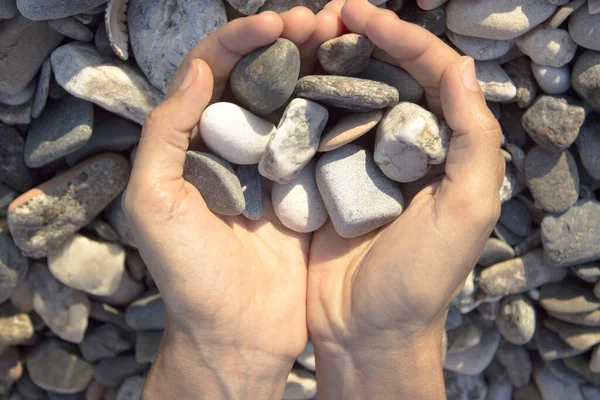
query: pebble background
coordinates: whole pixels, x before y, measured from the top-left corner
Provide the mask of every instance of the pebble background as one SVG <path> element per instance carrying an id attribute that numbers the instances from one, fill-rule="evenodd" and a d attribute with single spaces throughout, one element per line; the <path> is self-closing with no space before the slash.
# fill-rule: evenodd
<path id="1" fill-rule="evenodd" d="M 318 12 L 327 0 L 173 0 L 167 13 L 157 0 L 0 0 L 0 400 L 84 399 L 138 400 L 147 372 L 156 355 L 164 327 L 165 305 L 139 254 L 119 203 L 146 114 L 160 103 L 178 65 L 191 47 L 231 19 L 266 10 L 281 12 L 300 4 Z M 476 61 L 477 76 L 486 100 L 503 128 L 506 175 L 500 194 L 503 205 L 500 219 L 476 267 L 449 309 L 444 346 L 447 393 L 450 400 L 600 400 L 600 113 L 600 0 L 369 0 L 427 29 Z M 203 139 L 214 155 L 189 151 L 185 179 L 203 188 L 207 205 L 217 213 L 260 218 L 263 198 L 261 176 L 274 180 L 270 200 L 283 225 L 301 232 L 315 231 L 330 217 L 340 235 L 359 236 L 395 219 L 404 210 L 403 183 L 421 179 L 433 166 L 444 163 L 451 133 L 445 123 L 422 107 L 423 88 L 402 69 L 371 58 L 373 44 L 361 35 L 349 34 L 323 44 L 318 53 L 321 75 L 300 77 L 299 50 L 284 38 L 243 58 L 231 76 L 231 88 L 237 103 L 216 103 L 207 109 L 201 121 Z M 314 350 L 310 341 L 288 378 L 285 399 L 316 399 Z"/>

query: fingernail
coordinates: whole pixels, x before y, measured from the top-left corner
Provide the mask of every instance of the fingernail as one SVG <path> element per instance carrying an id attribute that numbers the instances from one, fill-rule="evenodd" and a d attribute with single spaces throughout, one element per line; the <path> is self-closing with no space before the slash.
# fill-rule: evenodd
<path id="1" fill-rule="evenodd" d="M 481 90 L 479 83 L 476 77 L 474 60 L 470 57 L 461 64 L 460 70 L 463 82 L 466 87 L 470 90 L 480 92 Z"/>
<path id="2" fill-rule="evenodd" d="M 185 75 L 184 78 L 180 84 L 179 89 L 180 90 L 185 90 L 190 87 L 193 82 L 195 81 L 197 74 L 197 69 L 195 66 L 194 62 L 192 61 L 189 65 Z"/>

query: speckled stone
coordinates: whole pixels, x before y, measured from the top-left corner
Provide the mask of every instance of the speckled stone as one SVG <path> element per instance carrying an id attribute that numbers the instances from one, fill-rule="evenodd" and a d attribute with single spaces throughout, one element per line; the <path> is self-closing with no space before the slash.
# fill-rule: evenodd
<path id="1" fill-rule="evenodd" d="M 15 200 L 9 208 L 8 222 L 16 244 L 28 257 L 41 258 L 47 255 L 49 251 L 58 247 L 74 233 L 88 223 L 106 207 L 126 186 L 129 176 L 129 164 L 124 157 L 107 153 L 90 159 L 65 173 L 27 192 Z"/>
<path id="2" fill-rule="evenodd" d="M 598 227 L 600 223 L 600 202 L 592 200 L 580 200 L 573 207 L 563 214 L 547 214 L 544 218 L 541 225 L 542 231 L 542 241 L 546 259 L 556 266 L 571 266 L 600 259 L 600 249 L 598 245 L 600 241 Z"/>
<path id="3" fill-rule="evenodd" d="M 526 296 L 520 295 L 513 295 L 505 297 L 501 302 L 499 313 L 496 319 L 496 326 L 504 338 L 509 342 L 516 345 L 523 345 L 529 342 L 533 337 L 536 327 L 536 312 L 534 306 Z"/>
<path id="4" fill-rule="evenodd" d="M 546 311 L 556 313 L 585 313 L 597 310 L 600 306 L 600 300 L 595 297 L 589 286 L 581 282 L 573 280 L 568 280 L 560 283 L 550 283 L 542 286 L 540 290 L 540 304 Z"/>
<path id="5" fill-rule="evenodd" d="M 323 104 L 327 106 L 331 106 L 349 111 L 364 112 L 374 111 L 374 110 L 393 106 L 397 104 L 399 97 L 397 89 L 386 84 L 382 83 L 358 78 L 335 76 L 320 76 L 314 75 L 301 78 L 296 85 L 295 94 L 296 96 L 309 99 Z"/>
<path id="6" fill-rule="evenodd" d="M 523 53 L 531 57 L 532 61 L 538 64 L 554 67 L 561 67 L 569 63 L 573 58 L 577 49 L 577 45 L 571 38 L 566 30 L 560 29 L 554 29 L 541 26 L 516 39 L 516 43 Z"/>
<path id="7" fill-rule="evenodd" d="M 600 114 L 591 114 L 582 127 L 576 140 L 576 143 L 581 162 L 587 173 L 595 179 L 600 180 L 600 157 L 598 156 L 600 153 Z"/>
<path id="8" fill-rule="evenodd" d="M 372 155 L 360 147 L 352 144 L 348 144 L 340 148 L 324 154 L 318 162 L 316 176 L 319 189 L 336 230 L 341 236 L 349 238 L 359 236 L 378 228 L 396 219 L 402 212 L 404 203 L 402 194 L 394 182 L 385 177 L 373 160 Z M 377 207 L 372 206 L 377 203 Z"/>
<path id="9" fill-rule="evenodd" d="M 296 98 L 289 103 L 276 130 L 271 137 L 258 166 L 261 175 L 277 183 L 284 184 L 293 181 L 313 157 L 317 151 L 322 133 L 327 123 L 329 116 L 327 109 L 315 102 L 304 99 Z"/>
<path id="10" fill-rule="evenodd" d="M 91 139 L 94 120 L 93 104 L 69 95 L 65 97 L 57 102 L 49 104 L 44 113 L 31 124 L 26 138 L 24 154 L 25 162 L 30 168 L 38 168 L 62 157 L 84 146 Z"/>
<path id="11" fill-rule="evenodd" d="M 598 89 L 600 86 L 600 51 L 586 51 L 580 55 L 573 68 L 571 81 L 574 89 L 580 97 L 586 101 L 596 109 L 596 111 L 600 111 L 600 92 Z"/>
<path id="12" fill-rule="evenodd" d="M 526 386 L 530 380 L 532 369 L 532 361 L 529 353 L 525 347 L 512 344 L 506 341 L 501 341 L 496 353 L 496 357 L 498 361 L 504 368 L 507 376 L 512 384 L 517 388 Z"/>
<path id="13" fill-rule="evenodd" d="M 568 65 L 558 68 L 540 65 L 532 62 L 531 66 L 533 74 L 538 84 L 543 91 L 548 94 L 557 95 L 563 94 L 569 90 L 571 86 L 571 74 Z"/>
<path id="14" fill-rule="evenodd" d="M 238 167 L 236 171 L 243 193 L 245 201 L 245 208 L 243 212 L 245 217 L 251 220 L 257 220 L 261 218 L 262 214 L 262 186 L 260 174 L 256 165 L 244 165 Z"/>
<path id="15" fill-rule="evenodd" d="M 10 297 L 12 293 L 23 281 L 28 270 L 28 260 L 21 254 L 8 233 L 2 232 L 0 230 L 0 303 L 4 302 Z"/>
<path id="16" fill-rule="evenodd" d="M 399 101 L 404 101 L 418 103 L 423 96 L 424 90 L 422 86 L 407 72 L 401 68 L 375 59 L 371 59 L 368 64 L 357 76 L 359 78 L 371 80 L 387 84 L 397 89 L 399 94 Z"/>
<path id="17" fill-rule="evenodd" d="M 371 54 L 374 48 L 374 44 L 366 37 L 355 33 L 349 33 L 327 41 L 320 46 L 317 51 L 317 56 L 322 66 L 329 74 L 334 75 L 353 76 L 361 72 L 369 63 Z"/>
<path id="18" fill-rule="evenodd" d="M 161 330 L 165 328 L 166 309 L 165 304 L 160 294 L 152 291 L 143 294 L 136 300 L 130 304 L 126 311 L 125 317 L 127 325 L 131 328 L 137 331 L 152 330 Z"/>
<path id="19" fill-rule="evenodd" d="M 300 70 L 300 52 L 294 43 L 286 39 L 279 39 L 272 44 L 258 49 L 242 58 L 235 67 L 230 78 L 231 90 L 241 106 L 260 116 L 264 116 L 273 112 L 285 104 L 293 93 Z"/>
<path id="20" fill-rule="evenodd" d="M 62 18 L 88 11 L 102 5 L 108 1 L 106 0 L 60 0 L 49 3 L 38 0 L 17 0 L 17 7 L 22 14 L 29 19 L 34 20 L 45 20 Z"/>
<path id="21" fill-rule="evenodd" d="M 532 139 L 539 145 L 545 149 L 551 151 L 561 151 L 567 149 L 575 140 L 579 131 L 585 120 L 585 110 L 580 101 L 574 97 L 542 95 L 538 97 L 531 107 L 523 114 L 522 123 L 524 128 Z"/>
<path id="22" fill-rule="evenodd" d="M 483 270 L 480 275 L 479 280 L 479 284 L 482 290 L 489 295 L 495 296 L 522 293 L 546 283 L 553 282 L 558 282 L 565 278 L 567 271 L 559 268 L 555 268 L 548 262 L 544 258 L 543 252 L 539 250 L 535 250 L 523 256 L 508 260 L 494 265 Z"/>
<path id="23" fill-rule="evenodd" d="M 476 60 L 483 61 L 493 60 L 501 57 L 507 54 L 514 45 L 514 40 L 495 40 L 461 35 L 448 30 L 446 32 L 447 36 L 454 45 L 467 55 L 472 57 Z"/>
<path id="24" fill-rule="evenodd" d="M 326 4 L 329 0 L 266 0 L 264 6 L 259 10 L 260 12 L 267 11 L 273 11 L 279 13 L 289 10 L 297 6 L 304 6 L 308 8 L 315 13 L 319 12 Z"/>
<path id="25" fill-rule="evenodd" d="M 50 84 L 52 76 L 52 72 L 51 63 L 49 58 L 44 60 L 44 61 L 40 69 L 40 72 L 38 78 L 37 85 L 32 105 L 32 118 L 38 118 L 41 114 L 46 105 L 49 93 Z"/>
<path id="26" fill-rule="evenodd" d="M 23 157 L 25 144 L 19 133 L 13 127 L 0 123 L 0 179 L 11 187 L 19 191 L 24 191 L 29 189 L 34 185 L 36 174 L 25 165 Z"/>
<path id="27" fill-rule="evenodd" d="M 56 19 L 47 21 L 48 26 L 54 30 L 65 36 L 79 41 L 88 42 L 94 40 L 94 33 L 85 25 L 76 19 L 72 17 L 66 17 L 64 18 Z"/>
<path id="28" fill-rule="evenodd" d="M 244 211 L 245 207 L 244 195 L 240 183 L 232 167 L 224 160 L 211 154 L 192 151 L 187 151 L 183 177 L 185 180 L 192 184 L 201 194 L 209 209 L 215 213 L 223 215 L 239 215 Z"/>
<path id="29" fill-rule="evenodd" d="M 284 226 L 294 231 L 302 233 L 312 232 L 320 228 L 327 221 L 328 217 L 327 211 L 319 190 L 315 177 L 316 162 L 311 160 L 293 180 L 288 183 L 282 184 L 274 183 L 271 192 L 271 197 L 275 213 Z"/>
<path id="30" fill-rule="evenodd" d="M 493 61 L 479 61 L 475 63 L 476 69 L 476 75 L 482 91 L 486 100 L 488 101 L 501 102 L 508 102 L 514 100 L 517 94 L 517 89 L 514 83 L 507 74 L 497 62 L 492 60 Z"/>
<path id="31" fill-rule="evenodd" d="M 597 28 L 600 24 L 600 17 L 599 13 L 591 14 L 588 8 L 584 6 L 575 11 L 569 20 L 569 33 L 572 39 L 579 45 L 585 48 L 600 51 L 600 33 Z M 591 0 L 587 2 L 591 4 Z"/>
<path id="32" fill-rule="evenodd" d="M 528 187 L 537 204 L 545 210 L 549 212 L 563 212 L 569 209 L 579 199 L 579 189 L 580 183 L 578 171 L 575 160 L 568 150 L 561 153 L 549 152 L 538 146 L 528 152 L 525 162 L 525 176 Z"/>

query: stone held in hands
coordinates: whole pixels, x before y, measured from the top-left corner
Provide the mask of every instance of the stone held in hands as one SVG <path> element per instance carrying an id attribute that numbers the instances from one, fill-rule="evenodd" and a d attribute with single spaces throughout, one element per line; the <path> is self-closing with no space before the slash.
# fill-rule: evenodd
<path id="1" fill-rule="evenodd" d="M 274 43 L 256 50 L 242 58 L 235 67 L 230 78 L 231 90 L 241 106 L 260 116 L 264 116 L 271 113 L 284 105 L 293 93 L 300 70 L 300 52 L 294 43 L 286 39 L 277 39 Z"/>
<path id="2" fill-rule="evenodd" d="M 399 101 L 404 101 L 416 103 L 420 101 L 424 94 L 424 88 L 418 81 L 402 68 L 376 59 L 371 59 L 368 64 L 356 77 L 364 79 L 371 80 L 387 84 L 397 89 L 399 93 Z"/>
<path id="3" fill-rule="evenodd" d="M 329 115 L 327 109 L 315 102 L 304 99 L 296 98 L 289 103 L 276 130 L 272 135 L 258 166 L 261 175 L 277 183 L 284 184 L 293 181 L 313 157 L 317 151 L 322 133 L 326 125 Z"/>
<path id="4" fill-rule="evenodd" d="M 330 129 L 324 133 L 319 145 L 318 151 L 323 152 L 334 150 L 357 139 L 368 132 L 380 122 L 384 114 L 383 110 L 375 110 L 375 111 L 364 113 L 352 113 L 342 116 L 338 122 Z"/>
<path id="5" fill-rule="evenodd" d="M 338 75 L 353 76 L 361 72 L 369 63 L 374 44 L 365 36 L 353 33 L 349 33 L 327 41 L 320 46 L 317 51 L 317 56 L 324 69 L 331 75 Z"/>

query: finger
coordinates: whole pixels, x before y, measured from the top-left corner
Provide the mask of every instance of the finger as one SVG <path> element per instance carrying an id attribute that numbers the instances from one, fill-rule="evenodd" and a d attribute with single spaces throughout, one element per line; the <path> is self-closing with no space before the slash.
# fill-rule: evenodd
<path id="1" fill-rule="evenodd" d="M 424 87 L 427 101 L 431 110 L 439 114 L 442 110 L 439 95 L 439 84 L 446 68 L 460 57 L 459 54 L 434 35 L 420 26 L 400 20 L 397 16 L 392 16 L 367 2 L 359 0 L 348 0 L 342 11 L 342 17 L 345 24 L 351 31 L 366 35 L 379 48 L 392 57 L 396 64 L 403 68 L 410 74 Z"/>
<path id="2" fill-rule="evenodd" d="M 316 17 L 312 11 L 305 7 L 296 7 L 280 14 L 280 18 L 283 20 L 284 26 L 281 36 L 293 42 L 298 46 L 299 46 L 306 42 L 314 33 L 317 25 Z"/>
<path id="3" fill-rule="evenodd" d="M 232 70 L 243 56 L 259 48 L 274 42 L 281 34 L 284 28 L 282 19 L 275 13 L 269 11 L 248 17 L 237 19 L 227 24 L 198 44 L 184 59 L 173 79 L 169 90 L 170 94 L 180 83 L 190 62 L 195 59 L 200 59 L 206 62 L 214 73 L 214 84 L 213 99 L 218 99 L 222 94 Z"/>
<path id="4" fill-rule="evenodd" d="M 450 237 L 454 237 L 466 244 L 483 247 L 498 218 L 500 210 L 499 190 L 503 181 L 505 164 L 500 148 L 502 136 L 500 126 L 487 106 L 476 78 L 473 58 L 462 57 L 448 67 L 441 81 L 440 93 L 445 117 L 448 124 L 454 131 L 446 164 L 446 176 L 442 181 L 435 196 L 436 217 L 442 229 L 446 229 Z"/>

